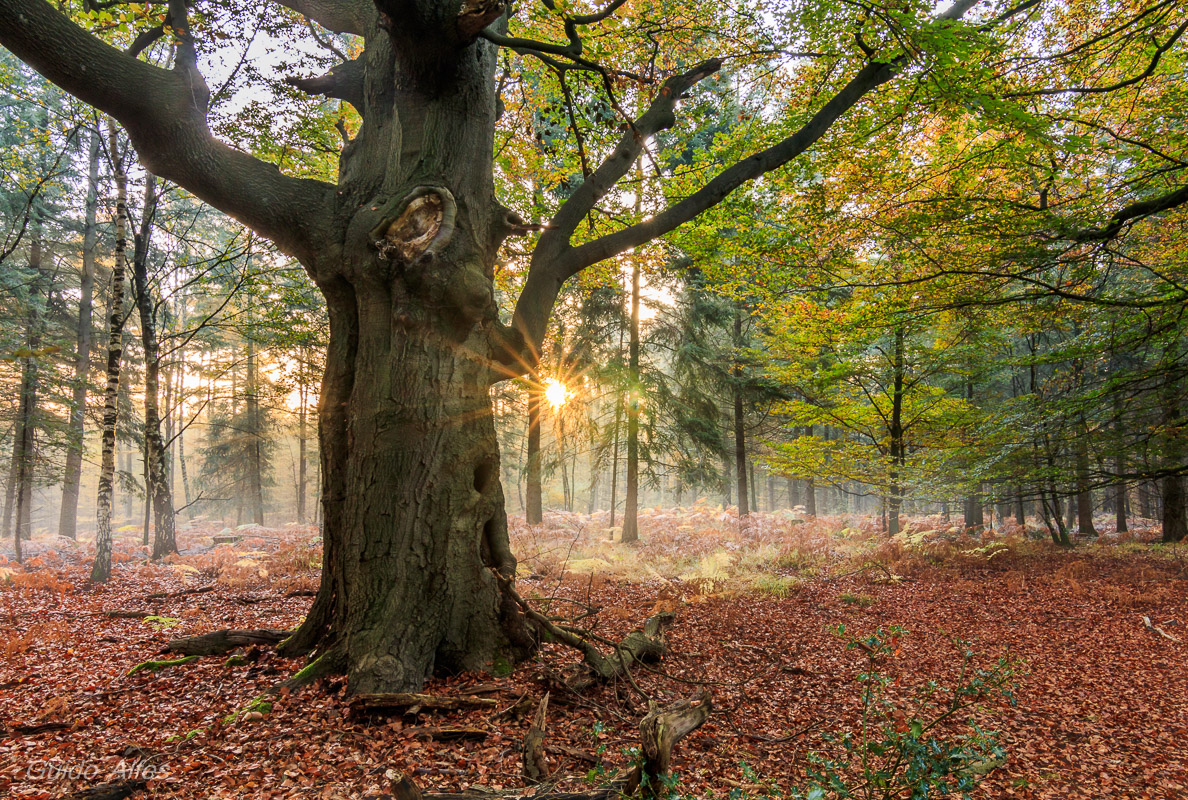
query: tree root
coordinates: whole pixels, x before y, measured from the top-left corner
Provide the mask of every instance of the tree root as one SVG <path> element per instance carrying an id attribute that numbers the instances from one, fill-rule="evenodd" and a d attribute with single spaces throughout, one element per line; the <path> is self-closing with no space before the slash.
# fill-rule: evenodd
<path id="1" fill-rule="evenodd" d="M 444 710 L 452 710 L 472 708 L 497 708 L 499 704 L 495 699 L 472 697 L 448 697 L 417 693 L 364 693 L 355 695 L 352 699 L 353 706 L 362 711 L 389 709 L 406 709 L 406 714 L 413 715 L 423 709 Z"/>
<path id="2" fill-rule="evenodd" d="M 173 652 L 188 655 L 221 655 L 239 647 L 255 644 L 276 645 L 291 636 L 291 631 L 272 629 L 240 630 L 228 629 L 200 635 L 171 640 L 162 652 Z"/>
<path id="3" fill-rule="evenodd" d="M 662 612 L 646 619 L 642 630 L 633 631 L 617 644 L 613 643 L 612 653 L 606 656 L 594 645 L 588 632 L 571 626 L 559 625 L 531 607 L 516 591 L 509 581 L 500 577 L 502 588 L 506 595 L 512 598 L 528 618 L 544 633 L 556 640 L 581 652 L 586 670 L 586 675 L 577 676 L 571 688 L 582 690 L 598 682 L 608 682 L 620 676 L 630 677 L 629 668 L 637 662 L 654 662 L 663 659 L 667 653 L 666 631 L 676 619 L 672 612 Z"/>
<path id="4" fill-rule="evenodd" d="M 261 721 L 272 709 L 272 702 L 268 699 L 269 691 L 255 698 L 243 708 L 224 717 L 223 724 L 228 725 L 243 721 Z"/>
<path id="5" fill-rule="evenodd" d="M 198 655 L 189 655 L 178 659 L 168 660 L 151 660 L 140 663 L 130 669 L 127 674 L 129 676 L 148 670 L 155 672 L 159 670 L 181 665 L 197 660 Z"/>

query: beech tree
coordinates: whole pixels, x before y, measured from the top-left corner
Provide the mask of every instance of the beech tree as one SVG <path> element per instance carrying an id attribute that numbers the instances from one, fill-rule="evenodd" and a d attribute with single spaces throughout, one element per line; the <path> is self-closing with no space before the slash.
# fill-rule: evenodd
<path id="1" fill-rule="evenodd" d="M 603 82 L 609 95 L 625 76 L 582 49 L 585 34 L 612 25 L 625 0 L 582 14 L 545 0 L 543 11 L 564 44 L 509 34 L 509 7 L 496 0 L 277 0 L 332 31 L 362 36 L 362 53 L 319 78 L 291 80 L 300 90 L 348 101 L 362 120 L 342 151 L 336 183 L 293 177 L 212 137 L 207 120 L 210 92 L 200 72 L 186 0 L 170 0 L 160 24 L 142 35 L 175 37 L 172 68 L 154 66 L 91 35 L 45 0 L 0 0 L 0 43 L 56 84 L 122 123 L 148 171 L 185 189 L 263 235 L 303 265 L 326 299 L 331 334 L 318 412 L 324 505 L 324 567 L 321 587 L 305 622 L 281 649 L 288 654 L 312 653 L 317 659 L 303 677 L 346 670 L 353 692 L 415 690 L 433 670 L 471 670 L 530 652 L 537 639 L 514 591 L 515 559 L 509 547 L 489 386 L 533 369 L 560 286 L 583 270 L 663 235 L 710 209 L 736 189 L 802 155 L 864 97 L 902 73 L 951 68 L 986 32 L 1037 5 L 1033 0 L 983 13 L 976 26 L 959 21 L 978 0 L 960 0 L 934 18 L 927 3 L 880 12 L 789 6 L 773 16 L 813 28 L 827 52 L 803 55 L 828 59 L 803 108 L 719 166 L 696 173 L 700 184 L 683 185 L 647 215 L 590 233 L 583 221 L 611 196 L 656 135 L 674 126 L 679 103 L 693 87 L 722 68 L 719 57 L 678 67 L 654 88 L 638 80 L 641 113 L 631 118 L 618 106 L 622 136 L 615 145 L 582 153 L 582 171 L 535 242 L 525 280 L 509 323 L 499 319 L 492 286 L 495 263 L 504 239 L 533 229 L 495 196 L 494 133 L 500 109 L 500 48 L 539 59 L 563 77 L 572 71 Z"/>

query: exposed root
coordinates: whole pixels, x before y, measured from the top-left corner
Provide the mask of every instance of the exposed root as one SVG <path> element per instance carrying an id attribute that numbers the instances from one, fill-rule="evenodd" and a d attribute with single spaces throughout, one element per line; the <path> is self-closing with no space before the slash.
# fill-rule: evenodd
<path id="1" fill-rule="evenodd" d="M 621 642 L 614 644 L 611 654 L 605 655 L 594 645 L 588 632 L 571 626 L 557 624 L 528 604 L 516 591 L 511 582 L 501 578 L 502 590 L 517 603 L 527 617 L 546 634 L 556 640 L 581 652 L 587 672 L 573 688 L 581 689 L 595 682 L 606 682 L 629 674 L 630 667 L 637 662 L 654 662 L 663 659 L 667 653 L 666 630 L 675 620 L 675 615 L 670 612 L 663 612 L 648 618 L 641 629 L 627 635 Z"/>
<path id="2" fill-rule="evenodd" d="M 247 722 L 260 721 L 272 710 L 272 703 L 268 698 L 269 692 L 256 697 L 243 708 L 228 715 L 223 720 L 223 724 L 228 725 L 243 721 Z"/>
<path id="3" fill-rule="evenodd" d="M 498 708 L 498 701 L 489 698 L 467 697 L 449 697 L 417 693 L 365 693 L 355 695 L 352 699 L 352 705 L 360 710 L 405 709 L 407 714 L 413 715 L 424 709 L 443 710 L 453 710 L 471 708 Z"/>
<path id="4" fill-rule="evenodd" d="M 256 644 L 274 645 L 288 638 L 292 632 L 275 629 L 238 630 L 231 629 L 171 640 L 164 651 L 193 655 L 221 655 L 239 647 Z"/>
<path id="5" fill-rule="evenodd" d="M 345 651 L 339 648 L 332 648 L 317 657 L 305 667 L 286 680 L 279 683 L 269 689 L 268 694 L 279 693 L 282 689 L 293 690 L 311 683 L 319 678 L 341 673 L 345 671 L 346 663 Z"/>
<path id="6" fill-rule="evenodd" d="M 136 665 L 129 670 L 127 674 L 130 676 L 146 670 L 155 672 L 164 669 L 189 663 L 198 659 L 199 655 L 189 655 L 178 659 L 168 660 L 149 660 Z"/>

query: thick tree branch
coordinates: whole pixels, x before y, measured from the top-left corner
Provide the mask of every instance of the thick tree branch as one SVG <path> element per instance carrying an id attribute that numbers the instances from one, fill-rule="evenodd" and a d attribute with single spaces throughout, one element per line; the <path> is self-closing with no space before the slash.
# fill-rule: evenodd
<path id="1" fill-rule="evenodd" d="M 376 12 L 374 4 L 368 0 L 274 0 L 281 5 L 306 16 L 333 32 L 360 35 L 365 35 L 369 19 L 373 18 Z"/>
<path id="2" fill-rule="evenodd" d="M 1106 225 L 1099 228 L 1090 228 L 1073 233 L 1068 239 L 1079 242 L 1104 241 L 1116 237 L 1126 225 L 1188 203 L 1188 184 L 1175 190 L 1153 198 L 1132 203 L 1120 209 L 1112 215 Z"/>
<path id="3" fill-rule="evenodd" d="M 648 219 L 574 248 L 569 243 L 570 237 L 595 204 L 622 178 L 643 148 L 647 138 L 672 125 L 675 103 L 688 88 L 717 69 L 718 62 L 710 62 L 667 82 L 642 118 L 628 131 L 612 153 L 560 208 L 535 249 L 526 282 L 517 303 L 511 331 L 504 332 L 502 346 L 496 346 L 496 358 L 514 374 L 535 362 L 553 306 L 563 283 L 586 267 L 662 236 L 724 200 L 730 193 L 746 183 L 791 161 L 815 143 L 834 123 L 869 92 L 892 79 L 910 59 L 907 53 L 889 62 L 867 64 L 799 130 L 782 141 L 723 170 L 699 190 Z M 979 0 L 959 0 L 936 20 L 940 22 L 959 20 Z"/>
<path id="4" fill-rule="evenodd" d="M 363 110 L 365 59 L 361 56 L 353 60 L 333 67 L 327 74 L 312 78 L 285 77 L 285 83 L 309 94 L 321 95 L 346 101 L 362 114 Z"/>
<path id="5" fill-rule="evenodd" d="M 322 182 L 284 177 L 277 168 L 213 139 L 205 121 L 206 86 L 186 57 L 174 71 L 160 69 L 119 51 L 85 32 L 43 0 L 0 0 L 0 43 L 59 87 L 120 121 L 148 170 L 181 186 L 275 242 L 282 250 L 310 264 L 324 236 L 319 226 L 324 210 L 333 199 L 333 187 Z"/>

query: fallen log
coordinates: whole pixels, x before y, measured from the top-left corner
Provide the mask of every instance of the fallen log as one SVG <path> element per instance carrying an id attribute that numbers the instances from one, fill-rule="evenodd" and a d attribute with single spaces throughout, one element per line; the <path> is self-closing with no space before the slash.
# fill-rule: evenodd
<path id="1" fill-rule="evenodd" d="M 403 731 L 415 738 L 426 738 L 438 741 L 474 740 L 486 739 L 490 732 L 481 728 L 466 726 L 420 726 L 407 728 Z"/>
<path id="2" fill-rule="evenodd" d="M 148 617 L 157 616 L 157 612 L 153 611 L 133 610 L 108 610 L 102 612 L 103 616 L 111 618 L 143 619 Z"/>
<path id="3" fill-rule="evenodd" d="M 172 593 L 164 592 L 153 593 L 146 596 L 146 599 L 151 600 L 166 599 L 211 592 L 216 588 L 213 584 L 205 586 L 177 591 Z"/>
<path id="4" fill-rule="evenodd" d="M 675 745 L 706 722 L 712 709 L 712 696 L 704 690 L 700 695 L 677 702 L 662 709 L 653 709 L 640 722 L 640 734 L 644 761 L 626 776 L 602 788 L 588 792 L 535 792 L 536 788 L 503 792 L 496 794 L 474 792 L 460 793 L 439 793 L 423 792 L 408 775 L 392 770 L 384 773 L 389 782 L 389 794 L 380 796 L 397 800 L 622 800 L 638 792 L 644 800 L 656 800 L 667 795 L 666 786 Z"/>
<path id="5" fill-rule="evenodd" d="M 356 710 L 369 711 L 406 708 L 408 714 L 415 714 L 424 709 L 439 710 L 450 710 L 498 707 L 498 701 L 490 698 L 441 696 L 418 693 L 364 693 L 353 696 L 352 704 Z"/>
<path id="6" fill-rule="evenodd" d="M 145 790 L 147 786 L 147 780 L 136 780 L 120 781 L 102 784 L 86 789 L 75 792 L 67 796 L 71 800 L 123 800 L 136 792 Z"/>
<path id="7" fill-rule="evenodd" d="M 17 725 L 12 728 L 13 732 L 22 735 L 36 735 L 41 733 L 68 730 L 73 728 L 75 724 L 62 722 L 49 722 L 40 724 L 26 725 Z"/>
<path id="8" fill-rule="evenodd" d="M 171 640 L 161 652 L 173 652 L 188 655 L 222 655 L 236 648 L 251 645 L 276 645 L 291 635 L 291 631 L 272 629 L 240 630 L 231 629 Z"/>
<path id="9" fill-rule="evenodd" d="M 475 792 L 463 793 L 441 792 L 423 792 L 407 775 L 390 770 L 386 775 L 390 782 L 390 793 L 380 797 L 395 800 L 622 800 L 622 795 L 617 788 L 602 789 L 589 792 L 543 792 L 533 794 L 529 797 L 521 792 L 517 793 L 502 792 L 497 794 Z"/>

